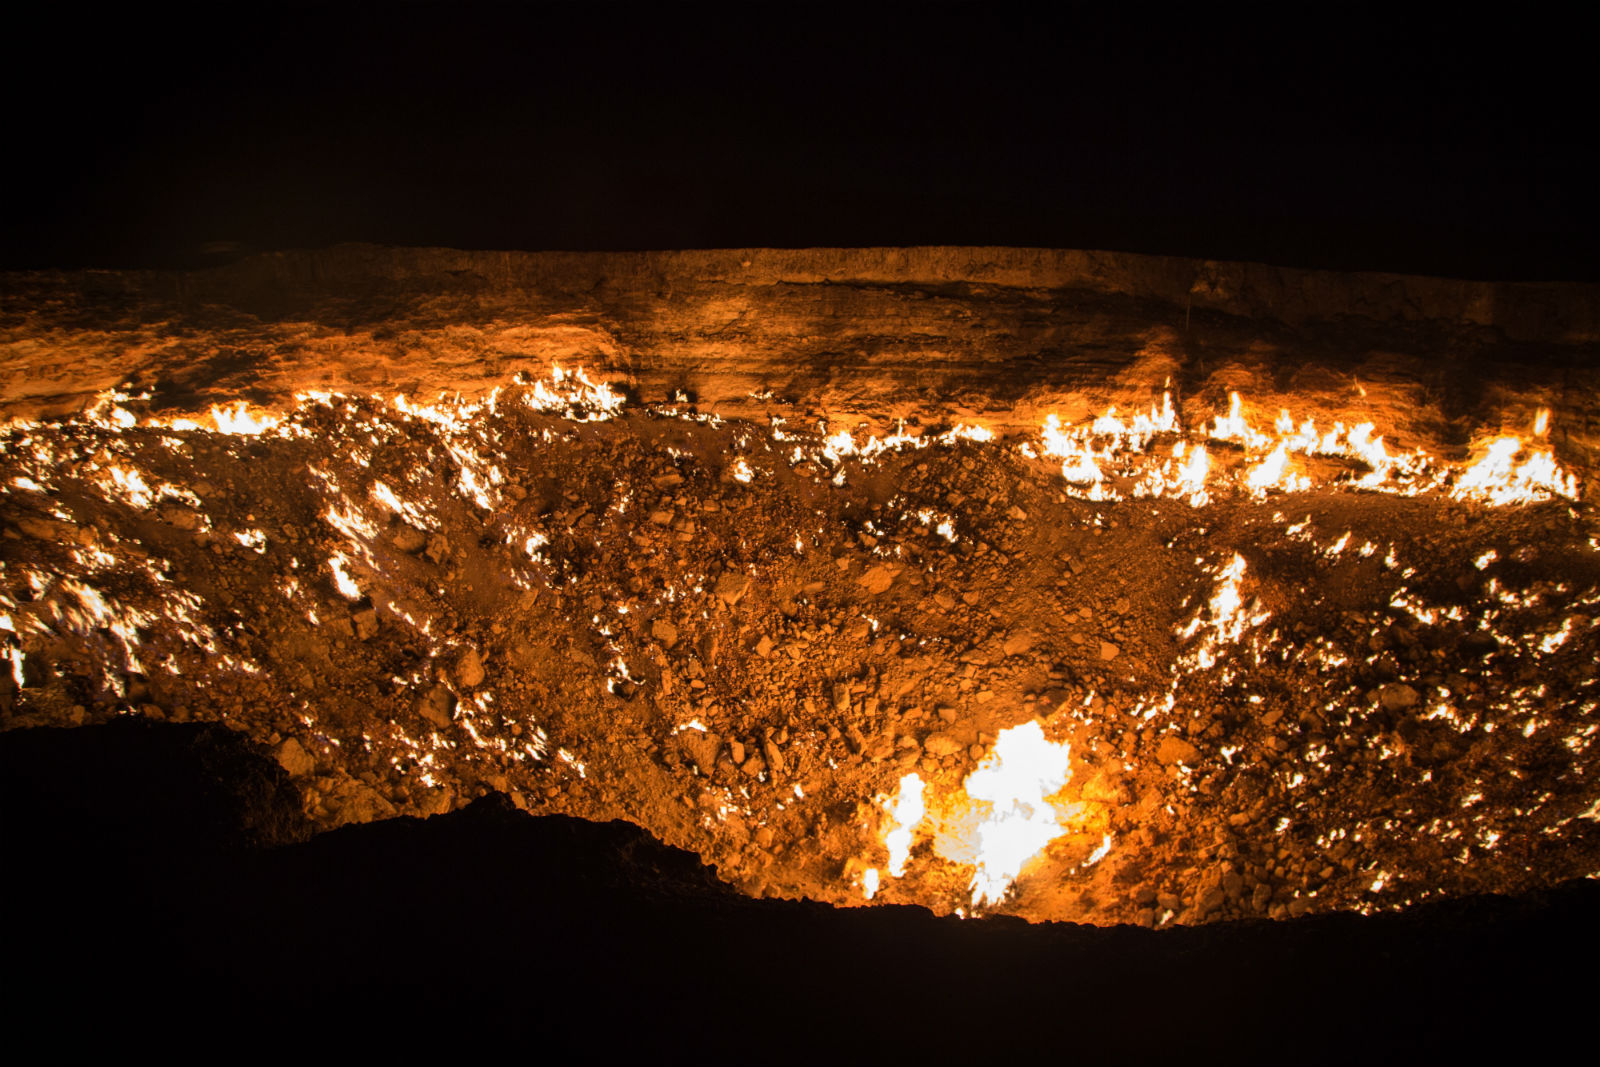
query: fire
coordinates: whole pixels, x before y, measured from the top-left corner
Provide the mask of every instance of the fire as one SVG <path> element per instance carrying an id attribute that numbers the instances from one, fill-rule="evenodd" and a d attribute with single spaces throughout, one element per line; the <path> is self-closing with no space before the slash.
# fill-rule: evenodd
<path id="1" fill-rule="evenodd" d="M 201 489 L 216 515 L 215 537 L 198 494 L 160 479 L 157 467 L 138 468 L 133 458 L 141 446 L 181 453 L 188 434 L 270 435 L 279 438 L 321 429 L 330 416 L 318 410 L 316 423 L 302 417 L 313 403 L 333 412 L 354 433 L 346 465 L 306 466 L 323 491 L 322 517 L 347 543 L 337 550 L 320 535 L 310 540 L 320 547 L 290 563 L 308 581 L 323 560 L 340 595 L 353 601 L 372 597 L 367 603 L 426 638 L 436 657 L 456 647 L 453 626 L 406 598 L 392 604 L 385 600 L 385 565 L 398 556 L 386 547 L 408 542 L 419 532 L 441 534 L 407 548 L 420 567 L 438 564 L 445 571 L 466 565 L 442 560 L 454 550 L 446 513 L 436 511 L 441 498 L 455 508 L 458 496 L 476 507 L 471 516 L 488 530 L 478 547 L 508 546 L 522 559 L 509 578 L 526 591 L 544 574 L 553 588 L 562 578 L 564 542 L 575 536 L 572 522 L 514 505 L 526 496 L 525 477 L 501 445 L 503 431 L 528 429 L 506 425 L 512 416 L 534 424 L 531 432 L 551 441 L 548 414 L 580 423 L 609 418 L 621 410 L 623 396 L 607 384 L 555 367 L 549 382 L 520 383 L 516 403 L 498 402 L 499 390 L 477 400 L 441 395 L 433 403 L 413 403 L 404 397 L 359 397 L 327 393 L 299 394 L 300 407 L 281 416 L 251 409 L 243 400 L 210 407 L 210 424 L 181 418 L 162 423 L 137 417 L 119 404 L 144 399 L 119 393 L 97 409 L 89 423 L 98 429 L 93 444 L 69 459 L 40 450 L 33 455 L 34 466 L 10 479 L 9 486 L 24 493 L 54 495 L 57 472 L 75 464 L 109 501 L 132 511 L 160 510 L 140 522 L 163 521 L 195 533 L 194 540 L 218 555 L 235 544 L 255 556 L 268 556 L 269 528 L 273 546 L 290 553 L 308 541 L 301 533 L 275 525 L 250 528 L 217 503 L 212 491 Z M 1394 493 L 1435 493 L 1490 506 L 1513 505 L 1563 498 L 1577 500 L 1578 482 L 1557 463 L 1549 409 L 1538 409 L 1527 438 L 1507 434 L 1480 443 L 1471 463 L 1458 465 L 1387 442 L 1372 421 L 1332 423 L 1331 429 L 1320 429 L 1312 418 L 1297 419 L 1286 409 L 1264 430 L 1252 425 L 1244 397 L 1230 393 L 1226 412 L 1185 429 L 1169 391 L 1147 411 L 1126 417 L 1113 408 L 1076 426 L 1065 425 L 1054 413 L 1046 416 L 1038 437 L 1039 452 L 1030 441 L 977 449 L 996 440 L 993 430 L 960 424 L 941 433 L 908 433 L 903 424 L 883 438 L 824 424 L 793 433 L 782 429 L 783 420 L 773 416 L 770 440 L 785 446 L 762 457 L 759 426 L 738 436 L 738 445 L 758 466 L 734 456 L 723 475 L 739 483 L 775 481 L 771 464 L 793 454 L 793 465 L 821 459 L 834 467 L 824 475 L 841 485 L 845 469 L 873 463 L 890 453 L 961 445 L 963 466 L 973 469 L 970 458 L 993 462 L 1001 448 L 1014 448 L 1030 461 L 1046 455 L 1057 461 L 1070 495 L 1095 501 L 1167 496 L 1199 508 L 1224 495 L 1260 497 L 1270 492 L 1303 492 L 1318 487 L 1313 481 L 1339 464 L 1314 463 L 1310 457 L 1334 457 L 1355 461 L 1332 485 Z M 1089 838 L 1088 802 L 1078 792 L 1098 797 L 1099 777 L 1074 792 L 1075 804 L 1062 797 L 1072 778 L 1069 745 L 1049 740 L 1037 719 L 1002 730 L 978 766 L 961 765 L 973 737 L 962 730 L 995 729 L 994 711 L 1010 698 L 1000 685 L 993 692 L 979 688 L 977 702 L 995 701 L 972 722 L 949 731 L 953 749 L 933 748 L 920 765 L 933 778 L 929 782 L 915 772 L 899 776 L 892 792 L 875 796 L 876 811 L 863 808 L 882 848 L 876 868 L 850 867 L 862 872 L 857 885 L 870 900 L 892 879 L 907 878 L 918 843 L 934 845 L 919 854 L 914 879 L 942 860 L 964 876 L 970 871 L 969 896 L 973 908 L 991 908 L 1003 902 L 1024 869 L 1064 834 L 1100 843 L 1091 851 L 1086 843 L 1074 858 L 1088 857 L 1071 870 L 1080 871 L 1107 857 L 1113 838 L 1096 824 Z M 109 640 L 126 673 L 180 672 L 177 661 L 156 644 L 141 649 L 141 631 L 160 618 L 184 623 L 179 635 L 189 644 L 217 653 L 214 662 L 248 674 L 260 668 L 219 654 L 215 646 L 224 639 L 200 624 L 199 601 L 179 601 L 190 594 L 164 593 L 154 604 L 112 598 L 131 596 L 112 584 L 106 594 L 89 584 L 63 580 L 51 588 L 42 574 L 28 576 L 36 595 L 49 592 L 49 610 L 32 608 L 27 615 L 0 614 L 0 631 L 38 636 L 49 622 L 63 633 Z M 1149 720 L 1172 714 L 1179 703 L 1181 676 L 1221 664 L 1224 685 L 1246 651 L 1257 655 L 1279 637 L 1261 600 L 1272 600 L 1275 582 L 1270 569 L 1251 576 L 1244 556 L 1224 548 L 1216 555 L 1194 559 L 1207 585 L 1189 602 L 1176 632 L 1182 643 L 1164 705 L 1148 712 L 1145 695 L 1127 693 L 1139 705 L 1131 717 Z M 956 544 L 958 533 L 983 549 L 984 520 L 950 493 L 951 514 L 903 501 L 897 510 L 905 524 L 920 523 L 924 549 L 937 537 Z M 607 639 L 603 668 L 610 693 L 652 682 L 623 629 L 586 611 L 598 634 Z M 459 699 L 451 728 L 464 732 L 476 748 L 507 752 L 510 743 L 493 732 L 498 711 L 487 689 Z M 440 448 L 439 493 L 428 491 L 428 473 L 421 464 L 385 467 L 377 450 L 382 437 L 421 436 Z M 1568 656 L 1587 636 L 1588 615 L 1566 614 L 1557 630 L 1530 634 L 1521 639 L 1525 651 L 1542 656 Z M 69 549 L 69 557 L 91 573 L 113 570 L 123 558 L 114 538 L 81 527 L 87 541 Z M 1463 620 L 1458 605 L 1435 606 L 1402 587 L 1386 604 L 1426 627 Z M 1348 529 L 1324 548 L 1313 542 L 1306 555 L 1332 564 L 1347 550 L 1364 558 L 1383 554 L 1383 548 L 1363 539 L 1369 528 L 1357 535 Z M 1445 689 L 1424 696 L 1425 719 L 1445 722 L 1466 733 L 1479 719 L 1446 700 Z M 589 769 L 573 750 L 560 748 L 529 722 L 531 740 L 520 745 L 532 759 L 541 759 L 547 747 L 555 749 L 553 760 L 583 778 Z M 891 522 L 880 516 L 861 524 L 861 540 L 881 556 L 899 552 Z M 317 611 L 328 612 L 327 599 L 289 577 L 282 591 L 317 626 Z M 1502 575 L 1485 574 L 1489 594 L 1513 610 L 1530 605 L 1539 594 L 1521 594 L 1496 586 Z M 1338 669 L 1360 650 L 1328 644 L 1311 649 L 1318 664 Z M 20 687 L 23 680 L 23 651 L 10 641 L 0 651 L 0 673 L 8 670 Z M 792 534 L 795 553 L 813 552 L 828 543 L 821 528 L 809 528 Z M 700 593 L 703 576 L 669 584 L 661 595 L 673 603 Z M 1496 549 L 1478 546 L 1471 566 L 1486 572 L 1499 558 Z M 1311 543 L 1309 508 L 1306 521 L 1283 530 L 1288 539 Z M 717 820 L 736 810 L 748 811 L 724 788 Z M 770 782 L 792 789 L 797 800 L 818 791 L 773 775 Z M 1527 737 L 1551 721 L 1531 716 L 1515 725 Z M 1187 757 L 1173 762 L 1161 757 L 1186 784 L 1192 771 Z M 1180 730 L 1176 719 L 1151 723 L 1158 739 Z M 1317 782 L 1298 771 L 1283 773 L 1291 788 Z M 1230 766 L 1243 750 L 1240 743 L 1219 749 Z M 696 453 L 667 449 L 686 470 Z M 48 511 L 57 521 L 73 521 L 70 512 L 57 504 Z M 1092 737 L 1097 754 L 1106 741 L 1116 753 L 1117 737 Z M 550 526 L 548 534 L 528 526 L 536 512 Z M 1393 543 L 1384 559 L 1387 570 L 1399 570 Z M 397 685 L 421 685 L 425 676 L 397 677 Z M 692 719 L 675 730 L 707 730 L 699 720 Z M 619 516 L 628 509 L 631 496 L 610 505 Z M 1125 742 L 1124 760 L 1138 759 L 1134 742 Z M 1251 707 L 1262 704 L 1262 694 L 1242 695 Z M 614 606 L 618 617 L 631 613 L 627 602 Z M 895 631 L 893 616 L 883 615 L 884 630 Z M 863 615 L 876 635 L 880 618 Z M 402 519 L 412 530 L 389 526 L 393 519 Z M 191 475 L 168 471 L 169 476 L 185 482 Z M 1058 715 L 1073 716 L 1076 709 L 1063 705 Z M 1346 698 L 1334 693 L 1327 711 Z M 106 682 L 123 694 L 122 680 Z M 1260 599 L 1251 597 L 1255 583 L 1260 582 Z M 904 898 L 913 895 L 909 885 L 900 886 Z M 911 641 L 916 636 L 899 632 L 898 640 Z M 1095 693 L 1081 693 L 1086 708 Z M 1021 693 L 1030 702 L 1044 693 Z M 456 744 L 434 736 L 433 745 Z M 1069 674 L 1062 689 L 1078 684 Z M 525 567 L 527 560 L 540 565 L 534 572 Z M 1118 699 L 1119 716 L 1129 711 Z M 1512 546 L 1500 549 L 1516 559 Z M 266 523 L 250 514 L 244 521 Z M 912 552 L 910 562 L 925 562 Z M 151 434 L 151 427 L 172 433 Z M 597 778 L 605 764 L 596 762 Z"/>
<path id="2" fill-rule="evenodd" d="M 1216 416 L 1210 436 L 1215 439 L 1225 441 L 1236 441 L 1250 447 L 1261 448 L 1266 446 L 1270 439 L 1254 430 L 1244 418 L 1242 412 L 1242 398 L 1236 391 L 1229 394 L 1229 410 L 1226 416 Z"/>
<path id="3" fill-rule="evenodd" d="M 998 903 L 1025 865 L 1053 840 L 1068 830 L 1047 798 L 1061 790 L 1070 778 L 1070 745 L 1047 741 L 1038 722 L 1031 721 L 1000 732 L 992 751 L 966 779 L 963 786 L 968 798 L 991 806 L 977 831 L 977 868 L 972 881 L 973 906 Z"/>
<path id="4" fill-rule="evenodd" d="M 1178 629 L 1178 636 L 1185 641 L 1203 631 L 1199 645 L 1192 655 L 1195 662 L 1203 669 L 1214 665 L 1218 650 L 1222 645 L 1238 643 L 1247 627 L 1259 626 L 1270 618 L 1270 613 L 1263 611 L 1250 612 L 1240 589 L 1248 563 L 1236 552 L 1230 561 L 1218 574 L 1218 584 L 1204 611 L 1197 612 L 1187 624 Z"/>
<path id="5" fill-rule="evenodd" d="M 1483 456 L 1458 479 L 1450 494 L 1457 499 L 1478 499 L 1497 505 L 1528 503 L 1555 496 L 1577 499 L 1578 489 L 1575 476 L 1563 473 L 1549 450 L 1534 451 L 1525 461 L 1518 463 L 1516 457 L 1523 447 L 1521 439 L 1515 436 L 1500 436 L 1489 443 Z M 1548 412 L 1542 411 L 1538 427 L 1548 428 Z"/>
<path id="6" fill-rule="evenodd" d="M 889 854 L 888 874 L 896 878 L 903 877 L 910 854 L 915 830 L 926 814 L 924 799 L 925 785 L 918 773 L 912 772 L 901 777 L 894 799 L 879 798 L 885 804 L 889 822 L 883 840 Z"/>
<path id="7" fill-rule="evenodd" d="M 1187 498 L 1192 506 L 1201 507 L 1210 500 L 1205 488 L 1211 462 L 1203 444 L 1196 446 L 1180 466 L 1172 482 L 1172 487 L 1177 494 Z M 1180 441 L 1174 448 L 1174 459 L 1182 459 L 1185 453 L 1185 442 Z"/>
<path id="8" fill-rule="evenodd" d="M 1451 496 L 1497 505 L 1528 503 L 1559 497 L 1578 499 L 1576 476 L 1563 472 L 1550 449 L 1535 451 L 1521 464 L 1514 459 L 1522 447 L 1521 439 L 1510 435 L 1491 441 L 1479 462 L 1463 472 L 1419 449 L 1406 453 L 1393 453 L 1370 420 L 1347 427 L 1341 420 L 1322 433 L 1312 418 L 1297 422 L 1287 410 L 1280 410 L 1270 433 L 1256 429 L 1245 414 L 1245 400 L 1237 391 L 1230 392 L 1227 413 L 1216 415 L 1202 434 L 1206 440 L 1237 445 L 1244 450 L 1247 467 L 1238 485 L 1256 499 L 1270 491 L 1303 492 L 1316 487 L 1311 475 L 1295 471 L 1292 456 L 1346 458 L 1367 468 L 1346 483 L 1360 489 L 1411 494 L 1437 488 L 1458 474 Z M 1040 429 L 1041 453 L 1062 459 L 1061 475 L 1071 495 L 1097 502 L 1124 499 L 1114 480 L 1120 476 L 1133 484 L 1133 497 L 1175 495 L 1199 507 L 1211 501 L 1206 481 L 1215 474 L 1210 458 L 1197 443 L 1194 451 L 1167 392 L 1160 406 L 1125 422 L 1113 408 L 1087 424 L 1067 428 L 1052 412 Z M 1158 434 L 1176 435 L 1171 461 L 1159 466 L 1145 456 L 1148 443 Z M 1550 411 L 1541 407 L 1533 422 L 1533 436 L 1544 440 L 1550 431 Z M 1019 446 L 1024 457 L 1036 456 L 1031 444 Z"/>
<path id="9" fill-rule="evenodd" d="M 818 424 L 823 441 L 815 454 L 836 468 L 846 456 L 854 456 L 866 463 L 872 463 L 879 454 L 895 452 L 908 448 L 920 450 L 935 444 L 950 446 L 963 439 L 986 444 L 994 439 L 994 433 L 987 428 L 959 424 L 940 434 L 928 436 L 907 433 L 902 420 L 893 433 L 885 437 L 868 434 L 864 442 L 858 445 L 852 433 L 847 428 L 828 435 L 826 423 Z M 780 430 L 783 420 L 774 418 L 772 438 L 778 441 L 792 440 L 795 436 Z M 795 459 L 798 463 L 805 456 L 804 449 L 795 449 Z"/>
<path id="10" fill-rule="evenodd" d="M 268 415 L 258 416 L 250 413 L 245 402 L 240 400 L 231 409 L 213 405 L 210 415 L 217 431 L 225 434 L 236 435 L 259 435 L 275 427 L 281 422 L 280 418 Z"/>
<path id="11" fill-rule="evenodd" d="M 1302 491 L 1309 487 L 1309 479 L 1288 473 L 1288 443 L 1280 441 L 1267 459 L 1253 469 L 1247 477 L 1247 484 L 1254 495 L 1264 495 L 1267 489 L 1282 488 L 1291 491 Z"/>
<path id="12" fill-rule="evenodd" d="M 882 793 L 875 799 L 885 815 L 879 838 L 888 855 L 887 876 L 903 878 L 916 837 L 934 825 L 935 851 L 943 858 L 975 867 L 970 886 L 973 907 L 998 904 L 1025 866 L 1051 842 L 1070 830 L 1051 798 L 1063 789 L 1071 777 L 1069 744 L 1048 741 L 1038 721 L 1031 721 L 1000 731 L 991 751 L 954 791 L 936 796 L 915 771 L 902 776 L 893 797 Z M 879 870 L 870 867 L 862 875 L 862 892 L 872 900 L 881 885 Z M 1108 836 L 1082 866 L 1091 866 L 1110 852 Z"/>
<path id="13" fill-rule="evenodd" d="M 352 600 L 357 600 L 361 598 L 362 594 L 356 582 L 346 569 L 349 561 L 343 554 L 337 553 L 329 559 L 329 566 L 334 578 L 337 587 L 342 595 Z"/>
<path id="14" fill-rule="evenodd" d="M 551 386 L 537 380 L 524 398 L 526 404 L 536 411 L 567 414 L 577 421 L 603 421 L 617 415 L 625 403 L 625 397 L 605 382 L 596 382 L 590 379 L 582 366 L 575 371 L 566 371 L 557 364 L 552 364 Z"/>

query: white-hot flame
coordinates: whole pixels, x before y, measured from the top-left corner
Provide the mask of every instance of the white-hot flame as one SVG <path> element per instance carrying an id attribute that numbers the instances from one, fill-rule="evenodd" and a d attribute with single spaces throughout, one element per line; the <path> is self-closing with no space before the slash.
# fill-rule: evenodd
<path id="1" fill-rule="evenodd" d="M 1031 721 L 999 732 L 993 750 L 963 782 L 967 796 L 992 806 L 978 830 L 978 860 L 972 883 L 972 899 L 974 906 L 999 902 L 1025 865 L 1067 828 L 1047 798 L 1061 790 L 1070 778 L 1070 745 L 1047 741 L 1038 722 Z"/>
<path id="2" fill-rule="evenodd" d="M 926 814 L 924 799 L 925 784 L 917 773 L 911 772 L 901 777 L 894 799 L 884 798 L 885 809 L 889 820 L 889 828 L 882 837 L 889 854 L 888 873 L 895 878 L 903 877 L 913 843 L 915 830 Z"/>
<path id="3" fill-rule="evenodd" d="M 1575 500 L 1578 493 L 1575 476 L 1563 473 L 1550 450 L 1535 451 L 1526 461 L 1519 464 L 1515 458 L 1522 449 L 1522 440 L 1514 436 L 1502 436 L 1490 442 L 1482 458 L 1461 475 L 1450 494 L 1457 498 L 1479 499 L 1495 505 L 1526 503 L 1547 499 L 1553 495 Z"/>
<path id="4" fill-rule="evenodd" d="M 1203 444 L 1195 447 L 1179 466 L 1173 481 L 1173 488 L 1181 496 L 1186 497 L 1193 506 L 1202 506 L 1210 500 L 1205 488 L 1210 465 L 1209 457 Z M 1183 454 L 1181 443 L 1175 447 L 1175 458 L 1181 458 Z"/>
<path id="5" fill-rule="evenodd" d="M 329 566 L 334 578 L 337 587 L 341 594 L 352 600 L 357 600 L 361 598 L 362 594 L 357 584 L 345 568 L 349 562 L 347 558 L 337 553 L 329 559 Z"/>
<path id="6" fill-rule="evenodd" d="M 1265 435 L 1254 430 L 1243 416 L 1241 395 L 1236 391 L 1229 394 L 1229 410 L 1226 416 L 1216 416 L 1210 435 L 1215 439 L 1227 441 L 1235 441 L 1253 448 L 1265 448 L 1271 440 Z"/>
<path id="7" fill-rule="evenodd" d="M 582 367 L 575 371 L 568 371 L 552 363 L 551 385 L 546 385 L 544 381 L 536 381 L 531 390 L 524 395 L 525 404 L 536 411 L 556 413 L 570 413 L 579 421 L 602 421 L 617 415 L 626 399 L 606 382 L 596 382 L 590 379 Z"/>
<path id="8" fill-rule="evenodd" d="M 1194 662 L 1202 669 L 1208 668 L 1215 663 L 1219 645 L 1238 643 L 1247 627 L 1259 626 L 1270 618 L 1270 612 L 1260 611 L 1253 614 L 1247 612 L 1241 586 L 1248 564 L 1237 552 L 1218 575 L 1218 585 L 1207 606 L 1209 612 L 1197 612 L 1187 624 L 1178 629 L 1178 637 L 1188 639 L 1203 631 L 1199 646 L 1192 654 Z"/>
<path id="9" fill-rule="evenodd" d="M 277 426 L 282 420 L 275 416 L 265 414 L 257 415 L 250 412 L 245 401 L 241 400 L 229 407 L 214 405 L 211 409 L 211 418 L 218 432 L 231 435 L 259 435 Z"/>

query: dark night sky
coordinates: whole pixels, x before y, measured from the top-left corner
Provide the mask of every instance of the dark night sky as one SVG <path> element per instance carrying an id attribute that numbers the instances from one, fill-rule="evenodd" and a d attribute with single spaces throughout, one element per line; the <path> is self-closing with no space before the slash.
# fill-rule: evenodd
<path id="1" fill-rule="evenodd" d="M 1335 8 L 1278 5 L 1247 15 L 1149 13 L 1114 25 L 1081 5 L 995 14 L 995 5 L 790 6 L 441 6 L 401 3 L 101 10 L 63 6 L 9 19 L 5 83 L 9 129 L 2 267 L 177 265 L 217 260 L 216 242 L 251 249 L 317 246 L 347 240 L 482 248 L 589 249 L 906 244 L 999 244 L 1099 248 L 1474 277 L 1600 279 L 1591 148 L 1596 92 L 1581 26 L 1512 9 L 1496 24 L 1399 19 L 1385 10 L 1335 20 Z"/>

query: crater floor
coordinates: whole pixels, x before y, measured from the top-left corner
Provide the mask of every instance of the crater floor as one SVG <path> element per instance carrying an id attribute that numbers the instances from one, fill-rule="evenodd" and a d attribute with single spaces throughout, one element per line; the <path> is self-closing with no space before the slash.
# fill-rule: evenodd
<path id="1" fill-rule="evenodd" d="M 1600 564 L 1590 506 L 1560 497 L 1504 508 L 1436 486 L 1405 492 L 1361 489 L 1369 468 L 1352 460 L 1302 457 L 1309 488 L 1251 490 L 1257 455 L 1214 439 L 1207 497 L 1141 494 L 1129 473 L 1115 499 L 1093 499 L 1034 438 L 932 422 L 902 440 L 843 441 L 789 408 L 729 421 L 682 404 L 638 405 L 570 375 L 554 385 L 524 379 L 472 404 L 311 393 L 273 420 L 239 409 L 179 422 L 136 395 L 117 392 L 77 417 L 15 421 L 0 434 L 0 617 L 10 669 L 0 676 L 4 728 L 125 717 L 224 722 L 273 750 L 318 826 L 447 811 L 496 790 L 526 810 L 630 821 L 704 859 L 745 892 L 847 903 L 888 902 L 1077 922 L 1159 925 L 1346 909 L 1387 910 L 1439 895 L 1522 891 L 1600 872 L 1600 694 L 1596 690 Z M 969 782 L 1018 727 L 1067 764 L 1025 813 L 1055 821 L 1055 832 L 975 905 L 985 823 L 999 813 Z M 896 805 L 913 773 L 925 792 L 915 820 Z M 1155 432 L 1141 454 L 1167 456 L 1175 435 Z"/>

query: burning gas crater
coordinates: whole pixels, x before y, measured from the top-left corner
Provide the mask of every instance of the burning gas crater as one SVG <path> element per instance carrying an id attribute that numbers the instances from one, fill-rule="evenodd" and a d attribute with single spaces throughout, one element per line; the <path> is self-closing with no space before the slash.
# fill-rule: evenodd
<path id="1" fill-rule="evenodd" d="M 129 385 L 68 420 L 11 422 L 0 435 L 7 519 L 0 568 L 6 726 L 81 723 L 116 715 L 222 719 L 270 746 L 324 824 L 442 811 L 493 788 L 530 810 L 633 819 L 754 891 L 1146 925 L 1338 907 L 1396 907 L 1439 892 L 1516 888 L 1600 870 L 1595 659 L 1600 557 L 1576 480 L 1555 459 L 1547 410 L 1530 411 L 1528 435 L 1484 438 L 1465 464 L 1388 446 L 1371 423 L 1318 425 L 1285 412 L 1257 430 L 1237 393 L 1206 425 L 1183 427 L 1168 389 L 1144 413 L 1065 426 L 1054 414 L 1022 439 L 969 424 L 867 437 L 787 412 L 755 424 L 674 405 L 629 405 L 616 387 L 560 369 L 471 400 L 301 393 L 291 409 L 268 413 L 237 401 L 198 417 L 157 410 L 158 399 Z"/>

